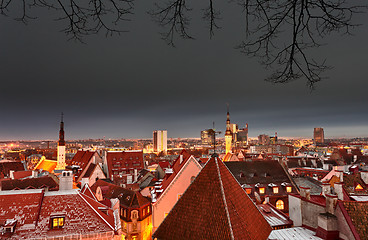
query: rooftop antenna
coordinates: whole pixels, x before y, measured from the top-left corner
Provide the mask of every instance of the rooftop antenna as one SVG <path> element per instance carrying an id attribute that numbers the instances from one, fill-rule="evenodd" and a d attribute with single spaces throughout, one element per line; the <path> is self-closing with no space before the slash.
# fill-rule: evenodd
<path id="1" fill-rule="evenodd" d="M 221 131 L 216 131 L 215 128 L 215 122 L 213 122 L 213 130 L 212 128 L 213 132 L 213 134 L 214 142 L 213 140 L 214 144 L 213 142 L 214 146 L 214 152 L 212 156 L 213 157 L 218 157 L 218 154 L 216 154 L 216 134 L 221 134 Z"/>

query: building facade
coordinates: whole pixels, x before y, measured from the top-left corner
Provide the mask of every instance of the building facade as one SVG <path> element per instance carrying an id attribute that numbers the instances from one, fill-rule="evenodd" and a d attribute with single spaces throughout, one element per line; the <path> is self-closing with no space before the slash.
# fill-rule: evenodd
<path id="1" fill-rule="evenodd" d="M 165 130 L 157 130 L 153 132 L 153 146 L 154 152 L 158 153 L 163 152 L 167 152 L 167 131 Z"/>

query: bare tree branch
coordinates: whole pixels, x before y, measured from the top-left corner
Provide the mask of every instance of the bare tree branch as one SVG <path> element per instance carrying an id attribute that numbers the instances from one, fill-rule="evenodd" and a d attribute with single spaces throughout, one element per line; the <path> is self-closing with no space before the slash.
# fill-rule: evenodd
<path id="1" fill-rule="evenodd" d="M 66 26 L 62 31 L 73 40 L 82 41 L 85 36 L 98 33 L 104 31 L 106 35 L 118 34 L 124 31 L 118 29 L 116 25 L 122 21 L 130 20 L 126 17 L 132 13 L 134 0 L 106 0 L 108 1 L 98 0 L 81 1 L 73 0 L 22 0 L 21 2 L 13 0 L 0 0 L 0 13 L 6 16 L 11 7 L 20 7 L 22 14 L 14 19 L 27 23 L 29 19 L 35 19 L 29 15 L 33 8 L 37 7 L 46 8 L 50 10 L 54 10 L 58 15 L 55 20 L 67 22 Z"/>

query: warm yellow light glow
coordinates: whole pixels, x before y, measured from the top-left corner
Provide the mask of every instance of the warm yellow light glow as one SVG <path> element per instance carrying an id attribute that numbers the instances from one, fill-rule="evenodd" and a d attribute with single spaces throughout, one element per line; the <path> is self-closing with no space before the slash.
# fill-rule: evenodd
<path id="1" fill-rule="evenodd" d="M 246 191 L 246 192 L 248 195 L 251 194 L 252 190 L 251 188 L 247 188 Z"/>
<path id="2" fill-rule="evenodd" d="M 276 208 L 280 210 L 284 210 L 284 202 L 282 200 L 278 200 L 276 203 Z"/>
<path id="3" fill-rule="evenodd" d="M 279 188 L 277 187 L 273 187 L 273 192 L 274 194 L 278 194 L 279 192 Z"/>
<path id="4" fill-rule="evenodd" d="M 355 190 L 363 190 L 363 188 L 359 183 L 355 188 Z"/>
<path id="5" fill-rule="evenodd" d="M 64 224 L 64 219 L 63 218 L 59 218 L 59 226 L 63 226 Z"/>
<path id="6" fill-rule="evenodd" d="M 59 219 L 55 218 L 53 220 L 53 228 L 57 228 L 58 226 L 58 220 Z"/>
<path id="7" fill-rule="evenodd" d="M 286 191 L 290 193 L 292 191 L 292 187 L 291 186 L 287 186 L 286 189 Z"/>
<path id="8" fill-rule="evenodd" d="M 265 193 L 265 189 L 266 188 L 263 187 L 259 188 L 259 192 L 260 194 L 264 194 Z"/>

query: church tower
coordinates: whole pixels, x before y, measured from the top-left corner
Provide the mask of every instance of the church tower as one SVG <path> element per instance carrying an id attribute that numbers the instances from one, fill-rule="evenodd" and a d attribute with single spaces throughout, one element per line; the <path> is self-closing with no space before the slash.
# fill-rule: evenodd
<path id="1" fill-rule="evenodd" d="M 226 155 L 227 153 L 232 151 L 232 135 L 230 127 L 230 120 L 229 109 L 229 105 L 227 105 L 227 112 L 226 129 L 225 135 L 226 151 Z"/>
<path id="2" fill-rule="evenodd" d="M 57 165 L 55 169 L 56 170 L 64 170 L 66 165 L 65 160 L 65 147 L 64 130 L 63 113 L 61 115 L 60 129 L 59 134 L 59 138 L 57 150 Z"/>

